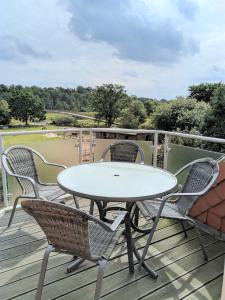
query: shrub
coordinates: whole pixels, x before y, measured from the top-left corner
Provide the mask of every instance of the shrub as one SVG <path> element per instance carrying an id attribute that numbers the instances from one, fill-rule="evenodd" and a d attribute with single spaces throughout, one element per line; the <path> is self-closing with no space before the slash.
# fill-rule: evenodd
<path id="1" fill-rule="evenodd" d="M 76 126 L 76 119 L 74 117 L 70 116 L 62 115 L 64 116 L 59 116 L 52 119 L 52 124 L 58 126 Z"/>

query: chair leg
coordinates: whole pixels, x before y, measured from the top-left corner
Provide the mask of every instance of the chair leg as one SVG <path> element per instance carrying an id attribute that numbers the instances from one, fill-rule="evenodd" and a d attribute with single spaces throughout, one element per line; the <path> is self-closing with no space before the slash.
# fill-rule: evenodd
<path id="1" fill-rule="evenodd" d="M 77 209 L 81 208 L 80 207 L 76 196 L 73 195 L 74 202 Z"/>
<path id="2" fill-rule="evenodd" d="M 103 259 L 99 261 L 99 267 L 97 280 L 96 285 L 94 300 L 99 300 L 100 298 L 101 291 L 102 287 L 102 283 L 105 270 L 107 265 L 107 260 L 105 259 Z"/>
<path id="3" fill-rule="evenodd" d="M 70 264 L 67 268 L 67 273 L 70 273 L 76 269 L 79 265 L 85 261 L 85 259 L 83 258 L 77 258 L 75 261 Z"/>
<path id="4" fill-rule="evenodd" d="M 201 235 L 198 228 L 195 226 L 195 229 L 198 235 L 199 240 L 202 251 L 204 256 L 204 260 L 207 261 L 208 261 L 208 257 L 203 244 L 201 239 Z"/>
<path id="5" fill-rule="evenodd" d="M 151 243 L 154 233 L 158 224 L 159 219 L 163 208 L 163 202 L 162 202 L 158 211 L 157 216 L 156 216 L 152 227 L 145 247 L 143 253 L 139 262 L 138 268 L 140 269 L 143 263 L 149 247 Z"/>
<path id="6" fill-rule="evenodd" d="M 8 224 L 8 227 L 10 227 L 14 216 L 17 205 L 19 198 L 20 198 L 22 197 L 17 197 L 14 202 L 13 209 L 12 210 Z"/>
<path id="7" fill-rule="evenodd" d="M 184 223 L 181 219 L 180 223 L 181 221 L 181 225 L 186 239 L 188 237 L 185 227 Z"/>
<path id="8" fill-rule="evenodd" d="M 43 287 L 45 276 L 48 260 L 50 253 L 55 249 L 50 245 L 49 244 L 45 251 L 43 258 L 40 274 L 37 290 L 35 300 L 41 300 L 42 293 Z"/>

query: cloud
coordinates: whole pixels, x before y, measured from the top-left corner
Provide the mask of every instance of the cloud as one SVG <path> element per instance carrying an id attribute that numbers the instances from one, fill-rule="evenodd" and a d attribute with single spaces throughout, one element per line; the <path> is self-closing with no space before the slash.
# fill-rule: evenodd
<path id="1" fill-rule="evenodd" d="M 213 72 L 223 74 L 225 73 L 225 69 L 216 65 L 212 65 L 214 66 L 212 68 Z"/>
<path id="2" fill-rule="evenodd" d="M 147 2 L 130 0 L 109 0 L 105 1 L 99 0 L 85 0 L 87 1 L 78 0 L 74 1 L 70 0 L 68 9 L 71 14 L 70 27 L 73 33 L 83 41 L 102 43 L 106 43 L 115 49 L 114 55 L 120 58 L 137 61 L 145 63 L 162 64 L 168 64 L 176 62 L 182 57 L 195 54 L 199 51 L 199 47 L 198 43 L 187 35 L 182 33 L 170 18 L 157 15 L 157 11 L 154 10 L 154 6 Z M 191 8 L 189 14 L 191 17 Z"/>
<path id="3" fill-rule="evenodd" d="M 195 17 L 196 13 L 198 9 L 198 8 L 197 4 L 189 0 L 175 0 L 178 10 L 183 16 L 191 21 L 193 21 Z"/>
<path id="4" fill-rule="evenodd" d="M 17 38 L 10 36 L 6 35 L 4 36 L 0 36 L 1 43 L 0 44 L 0 60 L 13 61 L 19 63 L 26 63 L 26 62 L 29 57 L 36 58 L 49 58 L 49 54 L 35 50 L 33 47 L 28 44 L 24 42 L 19 41 Z"/>

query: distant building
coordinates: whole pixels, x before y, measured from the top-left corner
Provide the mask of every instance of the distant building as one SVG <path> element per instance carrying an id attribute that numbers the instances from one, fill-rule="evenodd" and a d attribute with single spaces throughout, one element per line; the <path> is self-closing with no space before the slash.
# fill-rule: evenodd
<path id="1" fill-rule="evenodd" d="M 151 134 L 147 133 L 125 133 L 109 132 L 103 131 L 101 132 L 96 132 L 95 134 L 97 139 L 111 139 L 128 140 L 147 140 L 145 141 L 151 140 Z"/>

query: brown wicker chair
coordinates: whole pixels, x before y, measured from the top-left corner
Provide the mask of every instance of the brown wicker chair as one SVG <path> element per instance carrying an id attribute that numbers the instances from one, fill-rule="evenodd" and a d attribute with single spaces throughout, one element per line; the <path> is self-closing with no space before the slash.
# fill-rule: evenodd
<path id="1" fill-rule="evenodd" d="M 94 262 L 98 262 L 99 268 L 94 299 L 98 300 L 100 297 L 103 275 L 109 258 L 123 230 L 118 228 L 127 213 L 121 211 L 111 227 L 94 217 L 74 208 L 68 207 L 62 204 L 49 202 L 41 200 L 23 200 L 21 203 L 23 209 L 29 214 L 33 216 L 44 232 L 48 241 L 48 246 L 44 254 L 39 280 L 36 296 L 36 300 L 40 300 L 41 298 L 49 254 L 53 251 L 61 253 L 66 253 L 71 255 L 80 257 L 73 265 L 73 269 L 78 266 L 86 259 Z"/>
<path id="2" fill-rule="evenodd" d="M 8 223 L 8 227 L 11 225 L 19 198 L 41 198 L 48 201 L 54 201 L 66 193 L 55 183 L 42 183 L 39 178 L 35 162 L 36 157 L 43 161 L 46 165 L 53 166 L 66 169 L 66 167 L 62 165 L 47 162 L 43 156 L 32 148 L 26 147 L 22 145 L 18 145 L 7 148 L 2 155 L 2 163 L 5 170 L 7 174 L 16 178 L 22 189 L 22 194 L 15 199 L 13 207 L 10 218 Z M 78 205 L 76 198 L 73 198 L 77 207 Z"/>

